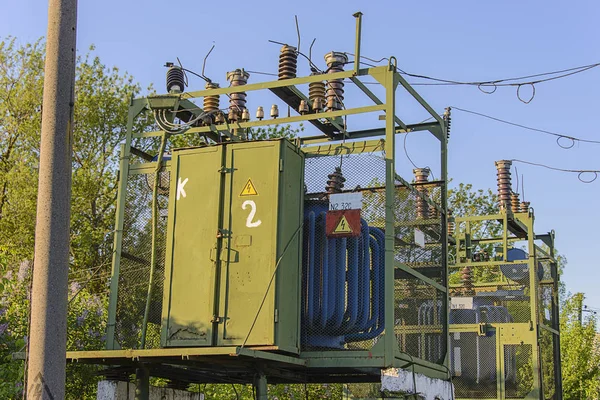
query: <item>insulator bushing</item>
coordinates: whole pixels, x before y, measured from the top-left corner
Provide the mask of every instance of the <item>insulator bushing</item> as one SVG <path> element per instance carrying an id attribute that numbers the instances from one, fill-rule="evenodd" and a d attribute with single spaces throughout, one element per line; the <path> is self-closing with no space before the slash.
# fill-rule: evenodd
<path id="1" fill-rule="evenodd" d="M 184 71 L 180 67 L 176 66 L 172 66 L 167 70 L 166 77 L 166 86 L 168 93 L 181 93 L 184 91 L 185 85 Z"/>
<path id="2" fill-rule="evenodd" d="M 448 210 L 448 211 L 447 232 L 448 236 L 453 236 L 455 235 L 456 225 L 453 215 L 452 210 Z"/>
<path id="3" fill-rule="evenodd" d="M 298 53 L 296 47 L 285 45 L 281 48 L 279 59 L 279 63 L 278 80 L 288 79 L 296 78 L 297 68 L 297 63 Z"/>
<path id="4" fill-rule="evenodd" d="M 346 179 L 344 178 L 340 167 L 336 167 L 333 173 L 329 174 L 327 183 L 326 188 L 326 192 L 330 194 L 342 192 Z"/>
<path id="5" fill-rule="evenodd" d="M 315 112 L 322 111 L 325 105 L 326 93 L 325 83 L 322 80 L 317 82 L 311 82 L 309 85 L 309 101 L 310 105 Z"/>
<path id="6" fill-rule="evenodd" d="M 451 109 L 450 107 L 446 107 L 443 116 L 443 118 L 446 123 L 447 131 L 447 139 L 451 138 L 450 137 L 451 125 Z"/>
<path id="7" fill-rule="evenodd" d="M 344 84 L 343 79 L 332 79 L 327 80 L 326 101 L 327 111 L 333 111 L 340 110 L 343 108 L 344 92 Z M 348 62 L 348 58 L 345 53 L 332 51 L 332 52 L 326 54 L 325 59 L 328 69 L 328 73 L 335 73 L 344 71 L 344 65 Z"/>
<path id="8" fill-rule="evenodd" d="M 520 203 L 520 212 L 524 213 L 529 212 L 530 202 L 526 201 L 524 201 Z"/>
<path id="9" fill-rule="evenodd" d="M 306 114 L 309 112 L 309 108 L 307 103 L 306 100 L 301 100 L 299 105 L 298 112 L 302 115 Z"/>
<path id="10" fill-rule="evenodd" d="M 509 160 L 502 160 L 494 162 L 497 169 L 497 175 L 498 197 L 500 209 L 505 211 L 511 209 L 511 196 L 512 192 L 511 185 L 511 176 L 510 169 L 513 163 Z"/>
<path id="11" fill-rule="evenodd" d="M 258 120 L 262 120 L 264 117 L 264 110 L 262 106 L 258 106 L 256 113 L 256 117 Z"/>
<path id="12" fill-rule="evenodd" d="M 463 294 L 468 296 L 473 295 L 474 295 L 473 286 L 473 279 L 470 267 L 464 267 L 461 271 L 461 279 L 464 291 Z"/>
<path id="13" fill-rule="evenodd" d="M 418 219 L 429 219 L 430 209 L 428 202 L 420 196 L 417 196 L 416 201 L 416 215 Z M 415 183 L 419 184 L 427 183 L 430 172 L 430 168 L 417 168 L 412 170 L 415 176 Z M 415 189 L 424 196 L 427 197 L 429 196 L 428 190 L 425 186 L 419 185 Z"/>
<path id="14" fill-rule="evenodd" d="M 205 96 L 203 100 L 203 111 L 208 114 L 204 121 L 208 124 L 212 123 L 215 120 L 216 114 L 219 110 L 220 106 L 220 95 L 211 95 L 209 96 Z M 219 83 L 207 82 L 204 89 L 214 89 L 219 88 Z"/>
<path id="15" fill-rule="evenodd" d="M 229 115 L 235 114 L 240 118 L 243 111 L 246 107 L 246 100 L 247 94 L 244 92 L 234 92 L 236 93 L 231 93 L 229 103 L 230 103 L 229 110 Z M 230 82 L 230 86 L 241 86 L 246 85 L 249 78 L 250 74 L 243 69 L 237 69 L 227 73 L 226 78 Z"/>
<path id="16" fill-rule="evenodd" d="M 511 210 L 513 213 L 517 213 L 520 212 L 520 205 L 519 194 L 517 193 L 511 193 Z"/>

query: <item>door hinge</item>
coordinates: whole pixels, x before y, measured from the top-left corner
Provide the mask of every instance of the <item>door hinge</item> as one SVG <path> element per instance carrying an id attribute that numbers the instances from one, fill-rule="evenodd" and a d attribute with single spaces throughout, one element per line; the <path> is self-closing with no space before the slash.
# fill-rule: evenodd
<path id="1" fill-rule="evenodd" d="M 229 173 L 233 173 L 236 169 L 237 168 L 232 168 L 222 167 L 217 171 L 220 173 L 224 174 Z"/>
<path id="2" fill-rule="evenodd" d="M 210 321 L 211 323 L 215 323 L 219 324 L 224 322 L 224 317 L 222 317 L 214 315 L 212 319 Z"/>
<path id="3" fill-rule="evenodd" d="M 230 238 L 231 236 L 231 231 L 230 231 L 226 229 L 218 229 L 216 236 L 216 238 Z"/>
<path id="4" fill-rule="evenodd" d="M 274 322 L 277 323 L 278 321 L 278 309 L 275 309 L 274 314 Z"/>
<path id="5" fill-rule="evenodd" d="M 284 168 L 284 161 L 285 160 L 281 159 L 279 161 L 279 171 L 282 172 Z"/>

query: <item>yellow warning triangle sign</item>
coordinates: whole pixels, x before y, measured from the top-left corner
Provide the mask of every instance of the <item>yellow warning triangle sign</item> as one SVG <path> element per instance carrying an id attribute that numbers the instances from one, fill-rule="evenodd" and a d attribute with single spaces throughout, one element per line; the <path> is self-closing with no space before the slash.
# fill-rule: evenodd
<path id="1" fill-rule="evenodd" d="M 258 195 L 258 193 L 255 187 L 250 178 L 249 178 L 247 182 L 244 186 L 240 194 L 240 196 L 253 196 Z"/>
<path id="2" fill-rule="evenodd" d="M 353 232 L 351 227 L 347 220 L 345 215 L 342 215 L 342 216 L 336 227 L 333 232 L 335 234 L 342 234 L 351 233 Z"/>

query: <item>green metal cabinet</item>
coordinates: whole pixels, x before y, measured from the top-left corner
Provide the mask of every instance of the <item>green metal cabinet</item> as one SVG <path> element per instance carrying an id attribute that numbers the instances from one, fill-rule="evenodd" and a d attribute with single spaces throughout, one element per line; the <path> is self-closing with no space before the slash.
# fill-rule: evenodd
<path id="1" fill-rule="evenodd" d="M 163 346 L 275 346 L 284 351 L 299 352 L 301 241 L 304 154 L 288 141 L 282 139 L 269 141 L 233 143 L 173 151 L 168 227 L 161 342 Z"/>

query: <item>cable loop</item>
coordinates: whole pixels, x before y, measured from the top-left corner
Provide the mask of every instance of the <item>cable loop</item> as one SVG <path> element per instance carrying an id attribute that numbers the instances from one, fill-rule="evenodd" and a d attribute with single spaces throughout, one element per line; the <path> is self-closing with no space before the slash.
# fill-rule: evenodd
<path id="1" fill-rule="evenodd" d="M 570 149 L 574 147 L 576 140 L 575 138 L 567 136 L 559 136 L 556 140 L 557 145 L 560 147 L 564 149 Z M 569 141 L 571 142 L 567 145 L 564 145 L 560 143 L 561 139 L 571 140 Z"/>
<path id="2" fill-rule="evenodd" d="M 496 84 L 492 82 L 488 82 L 490 83 L 479 83 L 477 86 L 480 91 L 486 94 L 492 94 L 496 92 L 497 88 L 498 88 Z M 491 91 L 487 91 L 482 89 L 483 86 L 489 86 L 490 84 L 493 88 L 493 90 Z"/>
<path id="3" fill-rule="evenodd" d="M 598 172 L 596 171 L 582 171 L 578 173 L 578 178 L 582 183 L 586 183 L 586 184 L 594 182 L 598 177 Z M 583 176 L 585 174 L 593 174 L 593 178 L 592 178 L 588 180 L 582 178 L 582 174 Z"/>
<path id="4" fill-rule="evenodd" d="M 521 84 L 518 84 L 517 87 L 517 96 L 519 100 L 525 104 L 528 104 L 534 99 L 536 92 L 534 83 L 525 83 Z M 532 92 L 531 97 L 529 100 L 525 100 L 521 97 L 520 92 L 521 87 L 525 85 L 530 85 L 532 89 Z"/>

